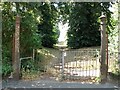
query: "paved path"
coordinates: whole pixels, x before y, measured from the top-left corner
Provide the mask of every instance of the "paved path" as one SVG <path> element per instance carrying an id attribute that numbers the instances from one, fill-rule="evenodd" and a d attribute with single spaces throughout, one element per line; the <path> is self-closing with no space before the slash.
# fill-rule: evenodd
<path id="1" fill-rule="evenodd" d="M 100 88 L 98 89 L 103 88 L 106 90 L 108 90 L 104 88 L 108 88 L 112 90 L 120 90 L 120 89 L 116 89 L 119 87 L 117 85 L 109 84 L 110 83 L 102 84 L 92 84 L 86 83 L 86 84 L 75 82 L 70 83 L 72 82 L 60 82 L 53 80 L 36 80 L 34 81 L 18 81 L 20 82 L 16 81 L 9 81 L 7 82 L 3 81 L 2 86 L 4 88 L 14 88 L 14 89 L 3 89 L 6 90 L 14 90 L 16 88 L 18 89 L 19 88 L 24 88 L 24 89 L 25 90 L 33 90 L 29 88 L 40 88 L 38 89 L 43 88 L 48 88 L 50 89 L 44 89 L 47 90 L 51 89 L 49 90 L 54 90 L 54 88 L 75 88 L 73 89 L 78 88 L 92 88 L 90 89 L 95 88 Z M 19 90 L 23 90 L 23 89 L 19 89 Z"/>

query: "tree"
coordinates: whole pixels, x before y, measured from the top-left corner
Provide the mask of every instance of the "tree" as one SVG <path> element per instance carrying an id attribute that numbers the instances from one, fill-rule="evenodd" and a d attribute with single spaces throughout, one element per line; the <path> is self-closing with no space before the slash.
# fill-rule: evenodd
<path id="1" fill-rule="evenodd" d="M 100 46 L 100 35 L 99 26 L 100 26 L 99 17 L 100 17 L 102 10 L 105 14 L 106 12 L 107 18 L 107 22 L 110 27 L 111 25 L 110 21 L 111 15 L 111 11 L 110 13 L 109 8 L 110 4 L 105 2 L 104 4 L 103 2 L 103 6 L 100 5 L 102 4 L 97 2 L 91 3 L 89 3 L 85 2 L 87 3 L 79 2 L 81 3 L 75 2 L 77 3 L 72 3 L 71 5 L 72 7 L 70 13 L 69 19 L 69 23 L 70 29 L 68 31 L 68 46 L 72 48 L 88 47 L 91 46 Z"/>
<path id="2" fill-rule="evenodd" d="M 12 42 L 13 36 L 15 29 L 15 18 L 18 13 L 21 17 L 20 32 L 21 33 L 20 38 L 20 53 L 21 53 L 20 57 L 31 56 L 32 54 L 32 50 L 33 48 L 37 48 L 41 47 L 41 39 L 40 35 L 39 35 L 36 33 L 37 29 L 38 22 L 37 17 L 40 16 L 40 15 L 37 10 L 37 8 L 38 4 L 36 3 L 18 3 L 4 2 L 2 6 L 2 16 L 3 22 L 2 21 L 3 25 L 2 28 L 3 26 L 2 35 L 2 52 L 3 60 L 2 58 L 3 66 L 3 75 L 5 75 L 11 72 L 12 68 L 11 70 L 12 58 Z"/>
<path id="3" fill-rule="evenodd" d="M 57 27 L 58 29 L 56 22 L 57 24 L 57 18 L 58 14 L 57 16 L 57 10 L 54 5 L 53 3 L 41 3 L 41 6 L 39 8 L 39 12 L 40 10 L 42 15 L 41 18 L 42 16 L 42 21 L 41 22 L 38 26 L 38 29 L 42 37 L 42 46 L 47 47 L 48 47 L 52 48 L 54 44 L 58 43 L 57 42 L 58 36 L 58 31 Z"/>

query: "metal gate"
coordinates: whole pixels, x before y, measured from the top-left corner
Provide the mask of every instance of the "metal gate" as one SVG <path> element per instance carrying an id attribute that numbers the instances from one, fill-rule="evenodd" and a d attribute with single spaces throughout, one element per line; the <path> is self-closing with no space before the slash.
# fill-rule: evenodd
<path id="1" fill-rule="evenodd" d="M 100 63 L 99 64 L 100 52 L 99 54 L 100 50 L 98 49 L 73 49 L 71 50 L 53 50 L 47 53 L 45 53 L 49 59 L 49 61 L 48 59 L 46 64 L 47 70 L 47 72 L 52 73 L 54 77 L 64 80 L 67 79 L 72 80 L 72 79 L 76 80 L 74 79 L 88 78 L 95 77 L 99 77 Z"/>
<path id="2" fill-rule="evenodd" d="M 96 50 L 79 50 L 75 49 L 77 50 L 70 50 L 64 51 L 64 49 L 61 53 L 61 63 L 59 64 L 61 75 L 62 77 L 60 78 L 67 79 L 80 79 L 84 77 L 84 78 L 99 77 L 99 73 L 100 67 L 99 58 L 100 54 L 99 56 L 99 50 L 95 49 Z M 57 67 L 59 66 L 54 66 Z"/>

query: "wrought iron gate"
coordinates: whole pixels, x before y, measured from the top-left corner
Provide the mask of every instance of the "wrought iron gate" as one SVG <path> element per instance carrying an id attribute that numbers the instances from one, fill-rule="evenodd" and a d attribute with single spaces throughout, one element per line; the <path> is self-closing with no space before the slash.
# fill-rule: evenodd
<path id="1" fill-rule="evenodd" d="M 81 79 L 82 76 L 82 78 L 85 77 L 98 77 L 99 75 L 99 69 L 100 71 L 99 66 L 100 68 L 99 59 L 99 50 L 95 49 L 97 50 L 89 50 L 85 49 L 87 50 L 70 50 L 64 51 L 64 50 L 60 53 L 62 53 L 61 56 L 61 64 L 59 64 L 60 66 L 58 67 L 62 67 L 60 69 L 61 75 L 63 79 Z M 59 66 L 54 66 L 57 67 Z"/>
<path id="2" fill-rule="evenodd" d="M 49 52 L 49 53 L 45 55 L 49 55 L 48 54 L 51 53 L 51 58 L 47 64 L 46 62 L 47 70 L 47 71 L 52 73 L 56 78 L 58 77 L 64 79 L 78 79 L 90 77 L 98 77 L 99 75 L 100 65 L 99 61 L 100 55 L 100 50 L 98 49 L 74 49 L 70 50 L 57 50 L 57 52 L 55 51 Z"/>

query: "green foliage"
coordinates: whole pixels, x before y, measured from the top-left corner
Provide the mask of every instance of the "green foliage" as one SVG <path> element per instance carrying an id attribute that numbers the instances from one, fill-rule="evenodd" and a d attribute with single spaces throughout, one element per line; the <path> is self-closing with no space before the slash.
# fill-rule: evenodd
<path id="1" fill-rule="evenodd" d="M 70 13 L 69 20 L 69 24 L 70 28 L 68 32 L 68 46 L 72 48 L 88 47 L 91 46 L 99 46 L 100 44 L 100 33 L 99 29 L 100 25 L 99 18 L 101 14 L 101 11 L 105 12 L 107 16 L 107 21 L 108 25 L 112 24 L 110 22 L 111 13 L 108 8 L 109 8 L 110 4 L 108 3 L 103 3 L 103 6 L 101 6 L 101 3 L 86 3 L 80 2 L 82 3 L 75 2 L 77 3 L 72 3 L 71 5 L 72 7 Z"/>
<path id="2" fill-rule="evenodd" d="M 2 52 L 2 57 L 3 55 L 2 60 L 2 76 L 6 76 L 11 74 L 10 73 L 12 72 L 12 61 L 9 59 L 11 59 L 11 55 L 9 50 L 6 49 L 8 48 L 3 47 L 3 51 L 4 50 L 6 51 Z"/>
<path id="3" fill-rule="evenodd" d="M 50 4 L 46 3 L 41 3 L 41 6 L 39 7 L 39 11 L 41 11 L 42 17 L 41 15 L 42 19 L 42 20 L 38 26 L 38 28 L 39 32 L 42 37 L 42 46 L 47 47 L 51 47 L 49 48 L 53 47 L 53 45 L 57 43 L 58 35 L 58 29 L 57 28 L 59 27 L 56 26 L 57 20 L 56 22 L 57 18 L 57 11 L 54 5 L 55 4 L 49 3 Z"/>
<path id="4" fill-rule="evenodd" d="M 9 57 L 4 57 L 6 58 L 2 58 L 5 60 L 1 63 L 3 63 L 2 66 L 2 76 L 6 76 L 11 74 L 10 73 L 12 72 L 12 69 L 11 62 L 7 62 L 9 61 Z"/>
<path id="5" fill-rule="evenodd" d="M 13 36 L 15 29 L 15 18 L 17 14 L 19 14 L 21 18 L 20 21 L 21 22 L 20 25 L 20 54 L 21 52 L 20 57 L 31 56 L 32 54 L 32 50 L 33 48 L 37 48 L 41 47 L 41 39 L 40 35 L 39 35 L 36 33 L 37 29 L 38 22 L 37 18 L 40 14 L 39 12 L 38 14 L 37 6 L 39 6 L 38 3 L 18 3 L 4 2 L 2 6 L 2 20 L 3 18 L 2 27 L 3 27 L 2 30 L 2 39 L 3 37 L 2 44 L 2 50 L 3 50 L 2 52 L 3 56 L 2 60 L 3 64 L 3 75 L 5 75 L 11 72 L 12 54 L 11 55 L 12 51 L 12 42 Z"/>
<path id="6" fill-rule="evenodd" d="M 25 72 L 28 68 L 30 70 L 34 69 L 34 67 L 33 63 L 34 63 L 32 59 L 28 59 L 26 60 L 22 60 L 21 63 L 21 68 L 25 70 Z"/>
<path id="7" fill-rule="evenodd" d="M 61 2 L 57 3 L 58 7 L 58 11 L 59 15 L 60 15 L 58 20 L 63 22 L 64 23 L 68 22 L 69 15 L 70 13 L 71 5 L 68 1 L 68 3 L 64 2 Z"/>
<path id="8" fill-rule="evenodd" d="M 120 65 L 118 57 L 119 57 L 118 51 L 119 45 L 118 41 L 120 40 L 118 40 L 119 34 L 118 35 L 119 31 L 118 28 L 119 22 L 117 14 L 118 16 L 118 3 L 114 3 L 113 5 L 112 3 L 113 8 L 115 9 L 113 15 L 112 13 L 112 18 L 110 19 L 112 27 L 111 29 L 110 27 L 110 32 L 108 36 L 109 43 L 108 44 L 109 56 L 112 57 L 108 60 L 112 62 L 110 63 L 109 67 L 112 71 L 113 75 L 114 73 L 115 75 L 120 77 L 120 70 L 119 65 Z"/>
<path id="9" fill-rule="evenodd" d="M 112 73 L 116 75 L 116 76 L 120 76 L 120 74 L 119 63 L 116 59 L 114 63 L 113 62 L 113 67 L 110 69 L 112 69 Z"/>

